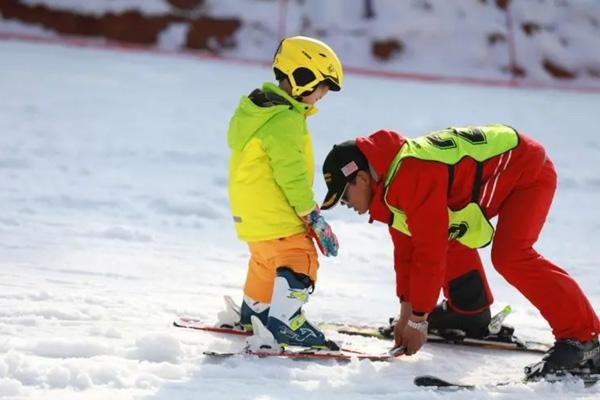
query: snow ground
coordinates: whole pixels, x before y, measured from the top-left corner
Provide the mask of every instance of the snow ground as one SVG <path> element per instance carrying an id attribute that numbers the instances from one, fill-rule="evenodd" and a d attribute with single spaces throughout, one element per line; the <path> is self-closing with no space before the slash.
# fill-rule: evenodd
<path id="1" fill-rule="evenodd" d="M 227 207 L 226 182 L 228 152 L 223 132 L 239 97 L 270 77 L 268 69 L 173 56 L 163 56 L 4 41 L 0 43 L 0 265 L 0 397 L 36 399 L 256 399 L 465 399 L 466 393 L 435 393 L 412 386 L 413 376 L 426 373 L 477 384 L 519 378 L 523 366 L 538 356 L 429 345 L 416 356 L 391 363 L 355 362 L 346 365 L 275 360 L 230 359 L 216 364 L 202 357 L 203 349 L 230 350 L 241 347 L 241 340 L 173 328 L 170 323 L 177 314 L 214 320 L 225 293 L 239 299 L 246 268 L 246 247 L 235 238 Z M 320 105 L 321 112 L 310 119 L 318 167 L 333 143 L 389 126 L 411 136 L 451 125 L 503 122 L 518 127 L 544 143 L 558 168 L 560 180 L 554 206 L 538 247 L 549 258 L 564 266 L 576 277 L 597 308 L 600 303 L 600 258 L 596 252 L 600 228 L 599 123 L 600 95 L 484 88 L 381 80 L 349 76 L 343 92 L 330 94 Z M 322 260 L 318 287 L 306 311 L 313 320 L 377 324 L 396 312 L 390 247 L 385 226 L 368 226 L 364 219 L 338 208 L 327 215 L 341 241 L 340 257 Z M 549 328 L 532 306 L 502 280 L 490 265 L 487 269 L 496 298 L 495 310 L 510 303 L 515 311 L 509 320 L 525 338 L 550 341 Z M 578 383 L 515 385 L 468 392 L 469 399 L 529 399 L 600 398 L 600 388 L 585 389 Z M 331 336 L 357 348 L 385 352 L 387 344 L 372 339 Z M 318 175 L 315 186 L 319 201 L 326 191 Z"/>

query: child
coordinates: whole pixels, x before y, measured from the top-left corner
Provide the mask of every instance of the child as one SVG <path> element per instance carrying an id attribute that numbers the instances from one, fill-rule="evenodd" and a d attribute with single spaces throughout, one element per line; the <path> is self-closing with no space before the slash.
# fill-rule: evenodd
<path id="1" fill-rule="evenodd" d="M 247 96 L 243 96 L 230 122 L 228 139 L 231 155 L 229 170 L 229 196 L 232 213 L 238 237 L 249 244 L 250 256 L 239 323 L 244 329 L 253 330 L 251 317 L 255 316 L 272 334 L 277 344 L 336 349 L 336 345 L 325 338 L 322 332 L 305 319 L 301 306 L 307 302 L 317 277 L 318 261 L 312 238 L 325 256 L 336 256 L 338 247 L 337 239 L 321 215 L 312 190 L 314 171 L 313 150 L 305 119 L 317 111 L 314 104 L 326 95 L 329 90 L 338 91 L 342 88 L 343 74 L 341 63 L 332 49 L 323 42 L 308 37 L 296 36 L 285 38 L 280 44 L 273 61 L 273 67 L 279 86 L 267 82 Z"/>

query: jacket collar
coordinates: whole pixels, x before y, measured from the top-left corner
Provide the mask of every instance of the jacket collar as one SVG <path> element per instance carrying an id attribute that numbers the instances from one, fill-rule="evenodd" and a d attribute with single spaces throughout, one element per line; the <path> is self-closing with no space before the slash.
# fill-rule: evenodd
<path id="1" fill-rule="evenodd" d="M 276 85 L 270 82 L 265 82 L 262 87 L 262 90 L 265 91 L 271 92 L 285 99 L 292 107 L 294 109 L 304 115 L 309 116 L 315 114 L 318 110 L 316 107 L 302 102 L 295 99 L 283 90 Z"/>

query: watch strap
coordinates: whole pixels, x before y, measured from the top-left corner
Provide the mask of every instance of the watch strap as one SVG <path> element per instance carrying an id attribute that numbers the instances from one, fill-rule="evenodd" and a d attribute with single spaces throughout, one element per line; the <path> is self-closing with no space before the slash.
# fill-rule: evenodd
<path id="1" fill-rule="evenodd" d="M 414 329 L 426 334 L 428 329 L 428 322 L 426 321 L 417 322 L 410 320 L 407 321 L 407 326 Z"/>

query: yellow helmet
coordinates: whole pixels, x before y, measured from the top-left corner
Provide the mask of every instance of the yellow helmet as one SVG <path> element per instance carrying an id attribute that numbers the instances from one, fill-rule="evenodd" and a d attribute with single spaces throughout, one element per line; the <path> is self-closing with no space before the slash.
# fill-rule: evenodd
<path id="1" fill-rule="evenodd" d="M 292 88 L 292 97 L 305 96 L 313 92 L 319 83 L 325 81 L 333 91 L 341 90 L 343 79 L 343 72 L 341 62 L 333 50 L 326 44 L 321 41 L 312 38 L 301 36 L 293 36 L 282 40 L 275 54 L 273 62 L 273 69 L 278 80 L 288 79 Z"/>

